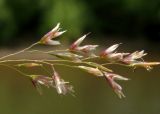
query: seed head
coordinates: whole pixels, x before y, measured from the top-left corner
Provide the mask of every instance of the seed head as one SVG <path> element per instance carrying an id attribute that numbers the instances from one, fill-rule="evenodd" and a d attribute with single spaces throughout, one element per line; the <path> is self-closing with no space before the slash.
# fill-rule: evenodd
<path id="1" fill-rule="evenodd" d="M 152 69 L 152 66 L 159 65 L 160 63 L 160 62 L 138 62 L 130 64 L 130 66 L 137 67 L 143 67 L 147 69 L 148 71 Z"/>
<path id="2" fill-rule="evenodd" d="M 69 85 L 69 82 L 65 82 L 64 80 L 60 78 L 59 74 L 54 70 L 54 75 L 53 73 L 52 79 L 54 80 L 55 86 L 56 89 L 58 94 L 66 95 L 68 92 L 70 93 L 74 92 L 73 87 L 74 86 Z"/>
<path id="3" fill-rule="evenodd" d="M 100 56 L 102 57 L 106 57 L 105 56 L 110 54 L 114 52 L 119 46 L 121 44 L 115 44 L 111 46 L 102 52 L 101 52 Z"/>
<path id="4" fill-rule="evenodd" d="M 32 83 L 39 93 L 42 94 L 41 86 L 39 85 L 43 85 L 49 88 L 50 87 L 54 87 L 53 83 L 53 79 L 49 77 L 40 75 L 32 75 L 30 76 L 31 78 Z"/>
<path id="5" fill-rule="evenodd" d="M 61 35 L 67 31 L 58 31 L 60 30 L 59 26 L 60 28 L 60 23 L 59 23 L 55 26 L 57 27 L 55 27 L 49 32 L 41 38 L 40 42 L 41 44 L 52 45 L 60 45 L 60 42 L 55 40 L 51 40 Z"/>
<path id="6" fill-rule="evenodd" d="M 74 50 L 82 43 L 85 38 L 86 38 L 87 34 L 84 35 L 77 40 L 70 46 L 70 50 Z"/>
<path id="7" fill-rule="evenodd" d="M 18 64 L 14 66 L 21 67 L 33 67 L 44 66 L 42 64 L 36 63 L 25 63 L 21 64 Z"/>
<path id="8" fill-rule="evenodd" d="M 144 53 L 144 50 L 140 51 L 136 51 L 130 54 L 123 59 L 124 62 L 129 63 L 135 63 L 133 62 L 137 61 L 137 59 L 142 59 L 143 56 L 147 55 L 147 53 Z"/>
<path id="9" fill-rule="evenodd" d="M 76 66 L 79 68 L 83 70 L 96 76 L 103 76 L 103 73 L 97 68 L 90 67 L 84 66 Z"/>
<path id="10" fill-rule="evenodd" d="M 104 72 L 104 75 L 110 85 L 113 89 L 115 93 L 119 96 L 119 98 L 125 97 L 125 96 L 122 91 L 122 87 L 116 82 L 114 81 L 117 80 L 122 80 L 126 81 L 130 79 L 121 76 L 117 74 Z"/>

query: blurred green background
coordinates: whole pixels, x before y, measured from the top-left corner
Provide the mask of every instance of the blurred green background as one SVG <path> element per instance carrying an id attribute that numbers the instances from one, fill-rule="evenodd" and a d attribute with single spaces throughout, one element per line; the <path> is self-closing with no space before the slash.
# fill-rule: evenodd
<path id="1" fill-rule="evenodd" d="M 85 43 L 89 42 L 93 44 L 99 44 L 103 48 L 111 45 L 115 43 L 123 42 L 120 51 L 126 51 L 130 52 L 137 50 L 145 49 L 149 54 L 146 60 L 151 61 L 160 61 L 160 14 L 160 0 L 103 0 L 99 1 L 87 0 L 0 0 L 0 43 L 1 51 L 0 49 L 1 56 L 32 43 L 40 39 L 44 34 L 50 30 L 59 22 L 61 23 L 63 29 L 67 29 L 67 33 L 60 39 L 64 43 L 69 43 L 75 39 L 88 32 L 93 32 L 86 40 Z M 35 90 L 29 80 L 25 77 L 23 77 L 18 74 L 3 67 L 1 67 L 0 74 L 0 114 L 73 114 L 122 114 L 158 114 L 160 111 L 160 67 L 157 67 L 150 72 L 148 72 L 143 69 L 139 69 L 134 72 L 131 69 L 114 66 L 115 72 L 127 77 L 131 78 L 131 81 L 125 82 L 120 82 L 124 88 L 124 92 L 128 98 L 121 100 L 116 96 L 103 79 L 100 79 L 86 73 L 75 70 L 62 67 L 63 68 L 57 68 L 64 79 L 70 81 L 75 88 L 76 94 L 75 92 L 76 97 L 72 97 L 71 95 L 63 96 L 57 95 L 56 91 L 52 89 L 43 88 L 44 92 L 44 95 L 40 96 Z M 39 72 L 40 70 L 35 69 L 35 72 Z"/>
<path id="2" fill-rule="evenodd" d="M 87 0 L 36 0 L 0 0 L 0 45 L 17 45 L 17 41 L 19 43 L 29 41 L 36 40 L 46 33 L 48 31 L 55 26 L 56 23 L 61 22 L 64 28 L 68 30 L 67 35 L 70 39 L 74 39 L 83 34 L 88 32 L 92 32 L 94 36 L 106 38 L 106 36 L 113 36 L 118 38 L 116 39 L 122 38 L 128 40 L 128 36 L 130 40 L 143 39 L 149 42 L 156 42 L 160 43 L 160 0 L 148 0 L 150 1 L 142 0 L 103 0 L 99 1 Z"/>

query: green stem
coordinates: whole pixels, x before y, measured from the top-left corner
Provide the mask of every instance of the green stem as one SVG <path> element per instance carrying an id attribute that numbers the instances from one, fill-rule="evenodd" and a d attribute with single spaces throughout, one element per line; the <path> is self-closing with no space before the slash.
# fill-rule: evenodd
<path id="1" fill-rule="evenodd" d="M 108 71 L 108 72 L 112 72 L 113 71 L 109 69 L 105 67 L 105 68 L 101 65 L 97 63 L 89 62 L 87 62 L 83 61 L 85 62 L 82 61 L 78 62 L 66 60 L 34 60 L 26 59 L 23 59 L 19 60 L 8 60 L 0 61 L 0 63 L 15 62 L 33 62 L 46 64 L 52 66 L 54 64 L 62 64 L 60 63 L 55 63 L 56 62 L 66 62 L 76 64 L 84 64 L 88 65 L 92 67 L 98 67 L 100 69 L 104 70 L 104 69 Z M 70 65 L 69 65 L 67 66 L 72 66 Z M 53 63 L 50 62 L 55 62 Z"/>
<path id="2" fill-rule="evenodd" d="M 60 63 L 55 63 L 53 64 L 46 61 L 40 60 L 21 60 L 21 62 L 26 62 L 24 61 L 32 62 L 36 62 L 49 65 L 51 66 L 56 65 L 64 66 L 68 67 L 72 67 L 72 68 L 76 66 L 73 66 Z M 15 60 L 17 61 L 14 60 L 10 61 L 12 60 L 7 60 L 5 61 L 0 61 L 0 63 L 5 62 L 20 62 L 20 60 Z M 53 61 L 52 59 L 51 61 Z M 3 63 L 3 65 L 4 65 L 4 64 Z M 7 66 L 8 66 L 8 65 L 7 64 Z"/>
<path id="3" fill-rule="evenodd" d="M 21 53 L 31 48 L 39 43 L 40 42 L 37 42 L 24 49 L 20 51 L 7 55 L 0 58 L 0 60 L 4 59 L 8 57 L 16 55 Z"/>
<path id="4" fill-rule="evenodd" d="M 118 63 L 105 63 L 100 65 L 103 65 L 101 66 L 110 65 L 118 65 L 128 67 L 132 67 L 129 65 Z"/>
<path id="5" fill-rule="evenodd" d="M 82 59 L 82 61 L 85 61 L 93 59 L 99 59 L 101 57 L 97 56 L 95 57 L 90 57 Z"/>
<path id="6" fill-rule="evenodd" d="M 0 66 L 4 66 L 16 71 L 22 75 L 29 77 L 31 77 L 29 75 L 24 73 L 21 71 L 11 66 L 4 64 L 0 64 Z"/>
<path id="7" fill-rule="evenodd" d="M 79 68 L 77 66 L 73 66 L 65 64 L 57 63 L 53 64 L 54 67 L 54 65 L 57 66 L 62 66 L 74 68 Z"/>
<path id="8" fill-rule="evenodd" d="M 38 50 L 35 50 L 27 51 L 31 53 L 36 52 L 47 54 L 57 52 L 66 52 L 70 50 L 67 49 L 65 50 L 58 50 L 50 51 L 46 51 L 46 52 Z"/>
<path id="9" fill-rule="evenodd" d="M 47 53 L 60 52 L 68 52 L 70 50 L 68 49 L 64 50 L 57 50 L 51 51 L 47 51 Z"/>
<path id="10" fill-rule="evenodd" d="M 36 60 L 28 59 L 20 59 L 18 60 L 6 60 L 0 61 L 0 63 L 13 62 L 40 62 L 44 61 L 49 62 L 66 62 L 77 63 L 72 61 L 66 60 L 38 60 L 34 59 Z"/>
<path id="11" fill-rule="evenodd" d="M 32 53 L 33 52 L 37 52 L 45 54 L 49 54 L 53 52 L 62 52 L 69 51 L 69 49 L 65 49 L 67 50 L 58 50 L 43 52 L 45 51 L 36 50 L 28 51 Z M 96 57 L 88 57 L 80 60 L 85 61 L 92 59 L 97 59 L 95 58 L 99 59 L 101 57 L 98 56 L 94 56 Z M 57 57 L 56 54 L 55 56 Z M 53 55 L 54 55 L 54 54 L 53 53 Z"/>

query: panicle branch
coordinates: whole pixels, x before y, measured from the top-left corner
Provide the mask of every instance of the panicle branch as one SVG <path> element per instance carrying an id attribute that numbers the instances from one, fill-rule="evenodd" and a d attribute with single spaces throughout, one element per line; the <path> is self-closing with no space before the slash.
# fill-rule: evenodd
<path id="1" fill-rule="evenodd" d="M 54 66 L 58 66 L 57 65 L 71 68 L 71 69 L 75 68 L 80 69 L 85 72 L 92 74 L 94 76 L 106 79 L 107 82 L 118 96 L 120 98 L 126 97 L 125 96 L 122 90 L 122 87 L 116 82 L 117 80 L 128 81 L 129 79 L 120 75 L 116 73 L 111 69 L 107 68 L 106 66 L 110 64 L 110 65 L 114 64 L 132 68 L 134 69 L 140 67 L 147 69 L 145 70 L 150 70 L 155 66 L 160 64 L 160 62 L 147 62 L 143 60 L 143 57 L 147 55 L 148 54 L 143 51 L 145 50 L 140 51 L 136 51 L 132 53 L 124 52 L 117 52 L 117 48 L 121 45 L 121 43 L 117 44 L 115 44 L 105 49 L 98 54 L 94 53 L 98 45 L 94 44 L 82 45 L 82 44 L 84 40 L 89 34 L 90 33 L 86 34 L 79 38 L 69 46 L 69 48 L 62 50 L 53 50 L 45 51 L 37 50 L 33 50 L 32 47 L 40 44 L 43 45 L 47 45 L 56 46 L 62 44 L 57 40 L 54 39 L 58 37 L 67 31 L 61 31 L 60 24 L 59 22 L 54 28 L 45 35 L 39 41 L 24 49 L 20 51 L 10 54 L 7 55 L 0 58 L 0 66 L 8 67 L 9 68 L 16 71 L 22 75 L 25 76 L 29 77 L 33 85 L 38 91 L 41 95 L 42 93 L 41 86 L 43 86 L 55 88 L 58 94 L 65 95 L 69 93 L 73 94 L 74 90 L 73 91 L 73 86 L 71 86 L 69 82 L 63 80 L 57 71 Z M 10 59 L 6 59 L 6 58 L 14 56 L 24 52 L 31 53 L 38 53 L 45 54 L 49 56 L 54 56 L 54 58 L 52 59 L 13 59 L 15 60 Z M 46 73 L 46 75 L 36 74 L 27 74 L 22 71 L 22 69 L 26 68 L 28 69 L 35 70 L 32 68 L 36 68 L 38 67 L 43 69 Z M 98 62 L 93 62 L 94 58 L 99 60 Z M 104 60 L 106 62 L 104 63 L 100 63 L 100 60 Z M 50 69 L 47 68 L 50 67 Z"/>

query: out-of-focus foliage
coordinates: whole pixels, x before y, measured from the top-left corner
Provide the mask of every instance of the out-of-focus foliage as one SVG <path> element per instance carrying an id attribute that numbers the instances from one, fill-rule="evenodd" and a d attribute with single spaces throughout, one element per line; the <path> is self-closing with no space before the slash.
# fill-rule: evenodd
<path id="1" fill-rule="evenodd" d="M 6 0 L 0 0 L 0 31 L 1 29 L 0 34 L 1 41 L 8 41 L 10 36 L 14 35 L 15 31 L 16 33 L 16 28 L 15 21 L 13 17 L 13 15 L 11 11 L 6 3 Z"/>
<path id="2" fill-rule="evenodd" d="M 69 38 L 77 38 L 77 36 L 83 33 L 89 32 L 91 31 L 97 34 L 103 35 L 110 34 L 108 35 L 127 36 L 134 36 L 132 37 L 143 36 L 158 40 L 160 35 L 159 31 L 160 25 L 160 1 L 158 0 L 147 1 L 145 0 L 103 0 L 99 1 L 87 0 L 0 0 L 0 43 L 2 44 L 16 40 L 17 41 L 19 37 L 25 36 L 29 34 L 33 36 L 40 37 L 54 26 L 57 22 L 61 22 L 68 31 L 67 33 Z"/>
<path id="3" fill-rule="evenodd" d="M 81 34 L 82 30 L 84 30 L 87 25 L 87 23 L 89 16 L 90 12 L 91 11 L 87 10 L 86 4 L 82 1 L 72 0 L 56 0 L 54 1 L 49 1 L 51 2 L 49 6 L 48 5 L 47 3 L 46 7 L 47 7 L 43 17 L 42 16 L 42 20 L 41 20 L 43 24 L 40 25 L 43 32 L 45 32 L 50 29 L 55 25 L 52 25 L 58 22 L 62 23 L 63 26 L 69 30 L 68 32 L 69 36 L 73 36 Z"/>

